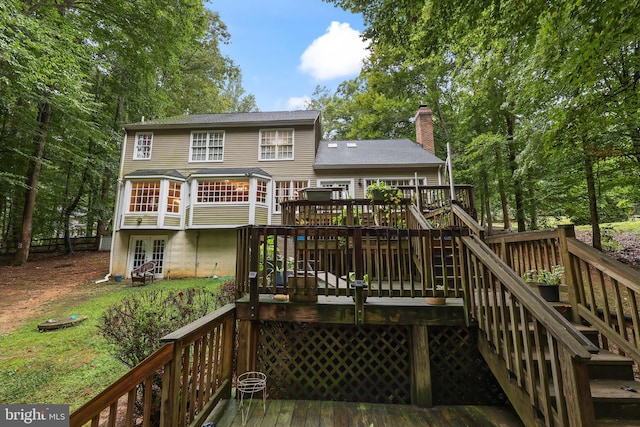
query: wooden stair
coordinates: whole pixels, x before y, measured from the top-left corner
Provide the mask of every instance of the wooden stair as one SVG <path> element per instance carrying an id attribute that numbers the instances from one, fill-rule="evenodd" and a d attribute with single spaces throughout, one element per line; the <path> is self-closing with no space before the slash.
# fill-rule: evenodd
<path id="1" fill-rule="evenodd" d="M 624 426 L 631 425 L 640 426 L 640 381 L 635 380 L 633 368 L 634 364 L 632 359 L 600 348 L 600 352 L 591 354 L 591 360 L 587 363 L 590 381 L 591 394 L 593 401 L 595 416 L 599 425 L 607 425 Z M 598 330 L 590 326 L 574 324 L 577 330 L 598 346 Z M 551 369 L 550 353 L 545 349 L 543 356 L 547 365 L 547 369 Z M 534 361 L 538 362 L 538 356 L 535 352 L 531 354 Z M 528 328 L 533 334 L 533 326 Z"/>

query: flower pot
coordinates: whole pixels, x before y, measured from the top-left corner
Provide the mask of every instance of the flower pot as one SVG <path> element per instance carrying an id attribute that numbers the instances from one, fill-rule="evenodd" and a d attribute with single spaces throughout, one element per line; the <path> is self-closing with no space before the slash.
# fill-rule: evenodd
<path id="1" fill-rule="evenodd" d="M 446 297 L 426 297 L 425 300 L 427 304 L 432 305 L 442 305 L 446 304 Z"/>
<path id="2" fill-rule="evenodd" d="M 305 195 L 306 200 L 313 201 L 327 201 L 331 200 L 332 189 L 328 188 L 307 188 L 303 190 L 304 197 Z"/>
<path id="3" fill-rule="evenodd" d="M 374 189 L 370 191 L 370 192 L 372 200 L 377 201 L 384 201 L 384 192 L 383 194 L 382 190 Z"/>
<path id="4" fill-rule="evenodd" d="M 559 302 L 559 284 L 553 284 L 537 283 L 539 293 L 542 298 L 549 302 Z"/>

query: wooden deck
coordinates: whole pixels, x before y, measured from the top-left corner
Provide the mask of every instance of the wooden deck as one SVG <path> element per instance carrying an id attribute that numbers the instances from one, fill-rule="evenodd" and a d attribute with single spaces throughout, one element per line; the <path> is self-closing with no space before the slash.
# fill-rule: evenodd
<path id="1" fill-rule="evenodd" d="M 266 414 L 263 410 L 261 399 L 254 399 L 251 405 L 251 411 L 246 426 L 261 427 L 311 426 L 370 427 L 396 426 L 400 427 L 425 426 L 444 427 L 483 426 L 487 427 L 496 426 L 515 427 L 523 425 L 515 413 L 509 408 L 482 406 L 443 406 L 428 408 L 421 408 L 410 406 L 344 402 L 297 400 L 267 400 Z M 239 400 L 231 399 L 225 408 L 213 412 L 212 417 L 218 416 L 219 420 L 215 425 L 221 427 L 242 426 L 242 418 L 238 408 Z"/>

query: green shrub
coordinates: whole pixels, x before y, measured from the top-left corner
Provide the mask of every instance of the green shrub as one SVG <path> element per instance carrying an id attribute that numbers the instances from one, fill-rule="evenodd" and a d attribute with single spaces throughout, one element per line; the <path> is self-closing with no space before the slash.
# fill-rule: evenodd
<path id="1" fill-rule="evenodd" d="M 131 368 L 138 364 L 161 346 L 160 338 L 190 323 L 215 310 L 217 306 L 217 297 L 214 292 L 203 289 L 190 288 L 183 291 L 151 291 L 129 296 L 108 308 L 101 317 L 99 328 L 110 346 L 110 350 L 114 357 Z"/>

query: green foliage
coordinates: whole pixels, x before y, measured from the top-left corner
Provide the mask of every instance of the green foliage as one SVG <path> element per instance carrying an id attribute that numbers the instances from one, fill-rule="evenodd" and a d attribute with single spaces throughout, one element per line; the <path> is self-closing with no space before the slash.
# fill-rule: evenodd
<path id="1" fill-rule="evenodd" d="M 131 368 L 138 364 L 161 346 L 160 339 L 171 332 L 194 321 L 215 310 L 216 306 L 216 297 L 212 292 L 202 289 L 190 288 L 183 291 L 149 291 L 126 298 L 108 308 L 102 316 L 100 330 L 111 346 L 113 356 Z"/>
<path id="2" fill-rule="evenodd" d="M 380 200 L 396 204 L 399 204 L 402 200 L 403 193 L 400 189 L 389 186 L 383 181 L 378 181 L 371 184 L 367 187 L 366 196 L 370 199 L 377 200 L 378 196 Z"/>
<path id="3" fill-rule="evenodd" d="M 561 283 L 562 276 L 564 273 L 564 267 L 560 265 L 554 265 L 550 271 L 545 269 L 537 270 L 526 270 L 522 277 L 525 282 L 530 283 L 557 284 Z"/>

